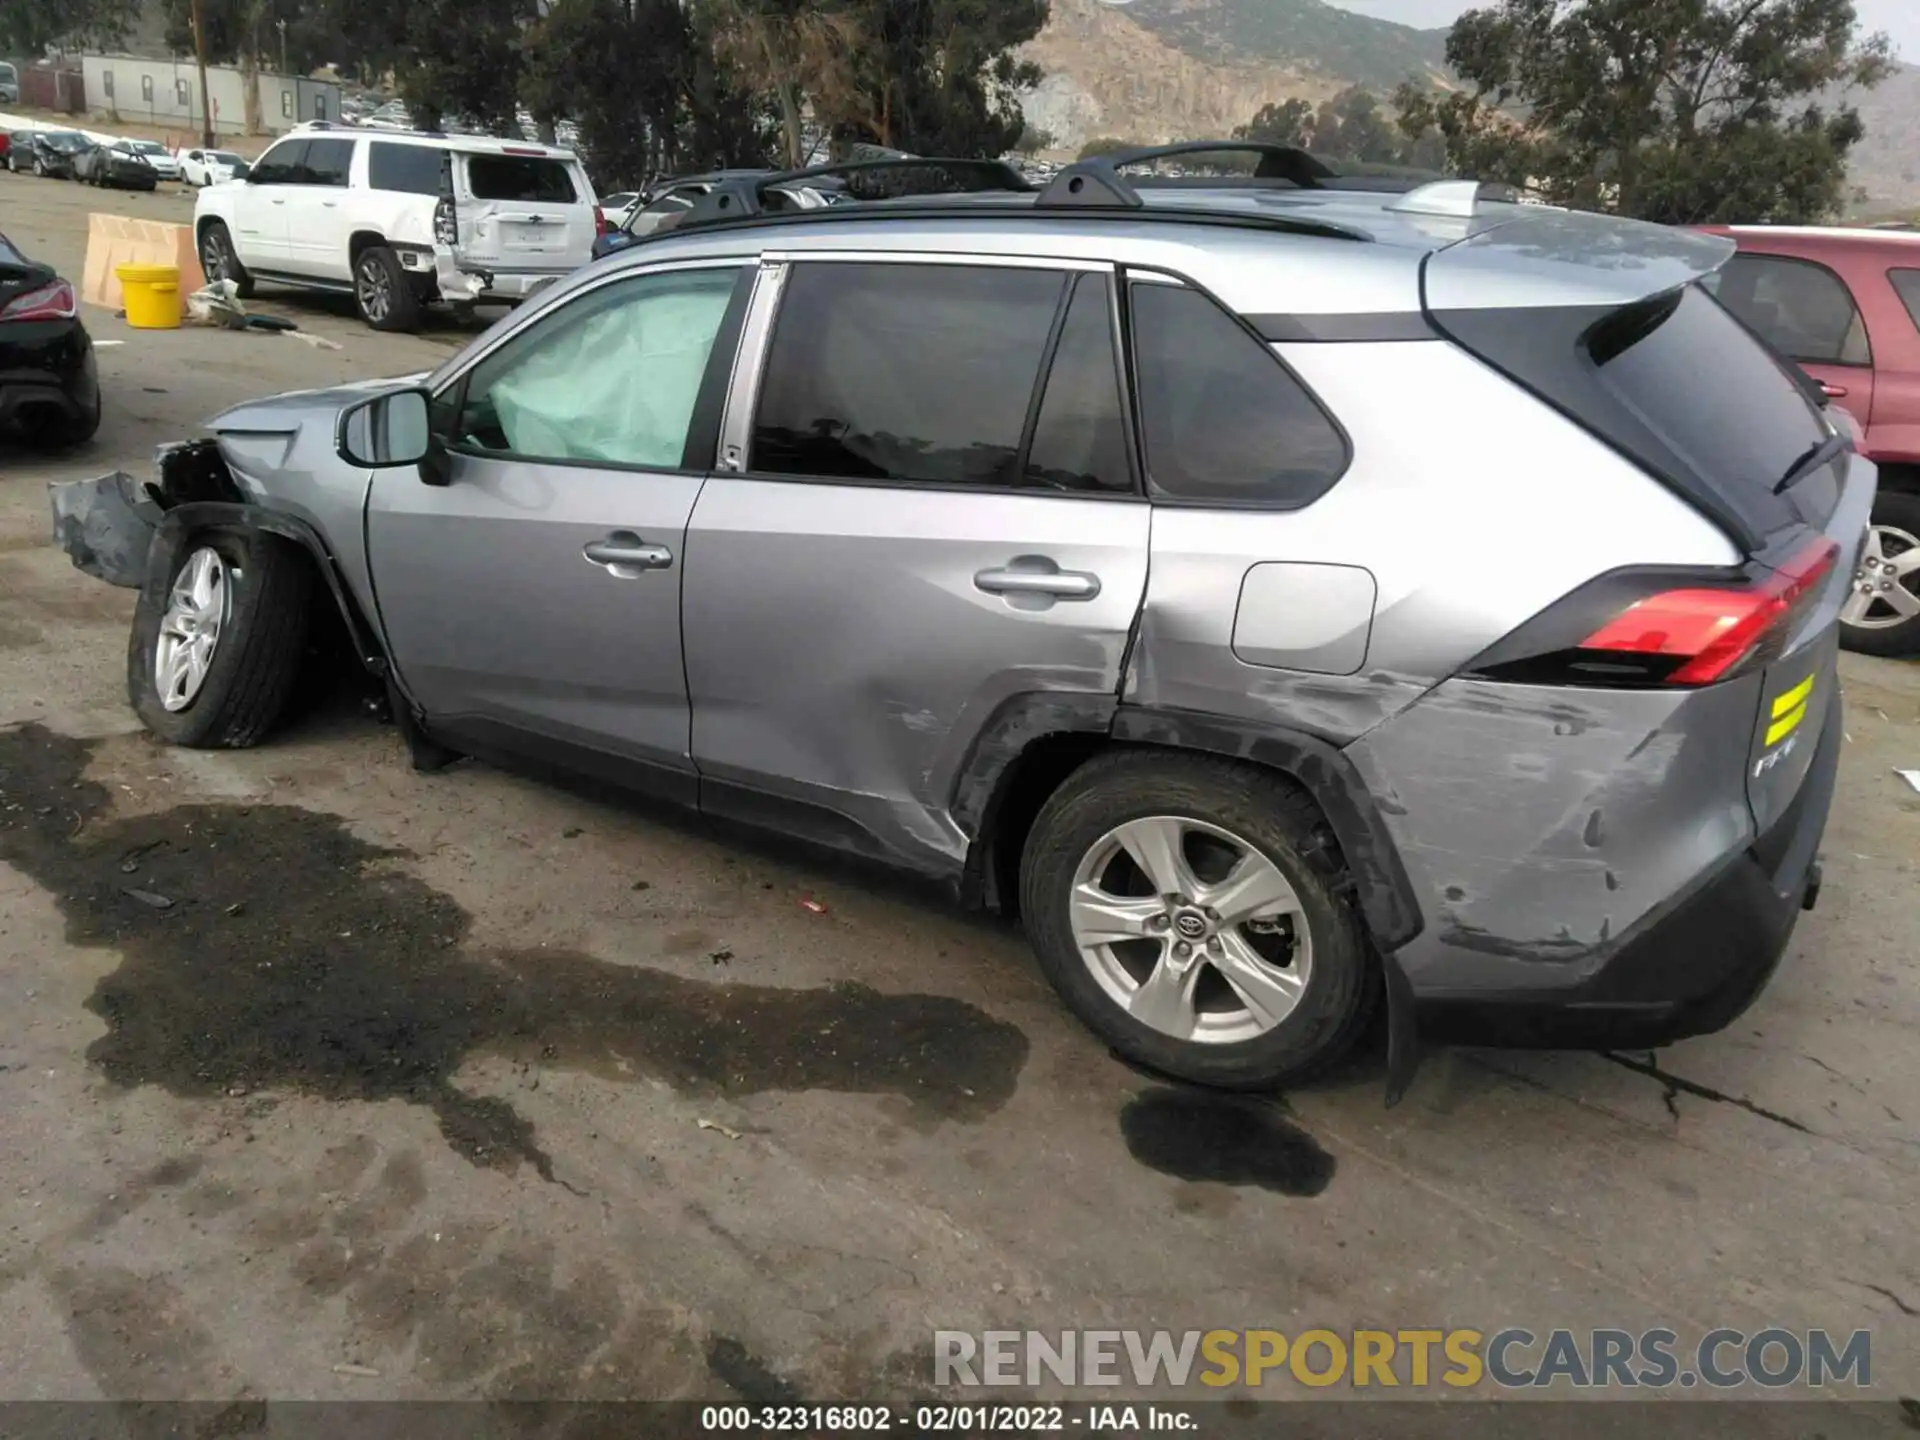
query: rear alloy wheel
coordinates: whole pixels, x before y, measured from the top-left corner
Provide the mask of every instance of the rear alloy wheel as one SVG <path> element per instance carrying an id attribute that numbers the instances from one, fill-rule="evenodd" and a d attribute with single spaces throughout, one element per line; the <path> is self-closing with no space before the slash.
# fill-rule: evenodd
<path id="1" fill-rule="evenodd" d="M 1274 773 L 1195 756 L 1122 753 L 1094 761 L 1072 776 L 1041 810 L 1022 861 L 1023 918 L 1044 972 L 1080 1017 L 1124 1056 L 1172 1077 L 1234 1088 L 1261 1088 L 1304 1077 L 1337 1059 L 1357 1037 L 1378 992 L 1378 971 L 1356 914 L 1332 889 L 1338 876 L 1325 865 L 1332 841 L 1316 808 L 1296 786 Z"/>
<path id="2" fill-rule="evenodd" d="M 254 281 L 238 259 L 230 233 L 223 222 L 214 219 L 205 227 L 200 237 L 200 257 L 203 274 L 209 285 L 226 279 L 235 283 L 237 298 L 250 298 L 254 292 Z"/>
<path id="3" fill-rule="evenodd" d="M 374 246 L 363 251 L 354 265 L 355 298 L 362 317 L 375 330 L 390 332 L 410 332 L 418 329 L 420 305 L 411 280 L 395 253 L 385 246 Z"/>
<path id="4" fill-rule="evenodd" d="M 1876 500 L 1865 548 L 1855 571 L 1849 596 L 1841 611 L 1843 644 L 1852 651 L 1885 656 L 1902 656 L 1920 651 L 1920 494 L 1883 490 Z"/>

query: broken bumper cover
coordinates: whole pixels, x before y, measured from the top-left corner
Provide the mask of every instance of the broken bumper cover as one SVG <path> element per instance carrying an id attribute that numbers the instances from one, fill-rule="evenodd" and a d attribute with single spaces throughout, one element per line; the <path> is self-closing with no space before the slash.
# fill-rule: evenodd
<path id="1" fill-rule="evenodd" d="M 1800 914 L 1817 902 L 1823 878 L 1818 854 L 1834 795 L 1843 728 L 1837 692 L 1817 752 L 1799 792 L 1774 825 L 1694 890 L 1626 936 L 1601 967 L 1573 988 L 1415 1000 L 1421 1041 L 1490 1046 L 1540 1048 L 1643 1049 L 1722 1030 L 1740 1016 L 1766 987 L 1785 952 Z"/>
<path id="2" fill-rule="evenodd" d="M 572 267 L 524 269 L 492 268 L 461 261 L 448 246 L 435 245 L 433 254 L 434 276 L 442 300 L 454 303 L 517 303 L 529 298 L 572 272 Z"/>
<path id="3" fill-rule="evenodd" d="M 140 589 L 146 572 L 148 552 L 163 511 L 144 487 L 122 471 L 95 479 L 48 484 L 54 541 L 83 573 L 124 588 Z"/>

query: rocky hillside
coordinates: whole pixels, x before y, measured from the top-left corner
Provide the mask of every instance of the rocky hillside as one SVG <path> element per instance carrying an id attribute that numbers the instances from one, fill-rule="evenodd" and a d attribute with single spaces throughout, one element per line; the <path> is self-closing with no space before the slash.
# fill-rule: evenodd
<path id="1" fill-rule="evenodd" d="M 1299 96 L 1315 102 L 1354 82 L 1386 93 L 1408 76 L 1423 75 L 1445 84 L 1444 31 L 1418 29 L 1307 0 L 1052 0 L 1052 20 L 1027 51 L 1049 77 L 1026 104 L 1030 121 L 1054 136 L 1057 149 L 1072 151 L 1098 135 L 1149 142 L 1226 135 L 1269 102 Z M 1867 123 L 1867 136 L 1853 156 L 1852 181 L 1864 195 L 1855 212 L 1869 215 L 1920 207 L 1920 67 L 1906 66 L 1873 92 L 1853 97 Z M 1415 5 L 1399 13 L 1434 13 Z"/>

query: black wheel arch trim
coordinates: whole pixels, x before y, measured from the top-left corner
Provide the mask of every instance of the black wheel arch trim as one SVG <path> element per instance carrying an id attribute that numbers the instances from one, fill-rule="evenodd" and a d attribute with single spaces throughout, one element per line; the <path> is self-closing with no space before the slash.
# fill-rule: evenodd
<path id="1" fill-rule="evenodd" d="M 153 599 L 162 599 L 171 577 L 171 561 L 185 536 L 206 528 L 247 529 L 275 535 L 300 545 L 311 556 L 345 624 L 355 654 L 372 677 L 397 684 L 382 643 L 347 586 L 335 558 L 316 528 L 302 519 L 271 508 L 238 500 L 209 500 L 184 503 L 163 512 L 149 551 L 144 591 Z"/>
<path id="2" fill-rule="evenodd" d="M 1284 773 L 1303 786 L 1319 805 L 1341 847 L 1361 912 L 1376 947 L 1387 953 L 1419 935 L 1426 922 L 1390 832 L 1355 765 L 1331 742 L 1293 729 L 1175 709 L 1124 705 L 1109 695 L 1063 692 L 1017 694 L 1001 704 L 976 736 L 950 787 L 949 814 L 970 841 L 961 894 L 969 901 L 980 902 L 992 881 L 991 841 L 1021 763 L 1038 741 L 1065 735 L 1101 737 L 1128 744 L 1160 746 L 1242 760 Z"/>
<path id="3" fill-rule="evenodd" d="M 1185 749 L 1248 761 L 1286 774 L 1303 786 L 1320 807 L 1336 836 L 1354 884 L 1356 899 L 1375 944 L 1384 952 L 1399 948 L 1419 934 L 1426 923 L 1394 841 L 1356 766 L 1330 742 L 1297 730 L 1176 709 L 1120 705 L 1115 712 L 1111 732 L 1115 740 Z"/>

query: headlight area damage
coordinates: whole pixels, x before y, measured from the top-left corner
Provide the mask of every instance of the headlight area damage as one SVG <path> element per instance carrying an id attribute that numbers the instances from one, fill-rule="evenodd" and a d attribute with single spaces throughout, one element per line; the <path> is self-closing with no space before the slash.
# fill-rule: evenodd
<path id="1" fill-rule="evenodd" d="M 124 588 L 141 589 L 146 576 L 149 551 L 164 514 L 180 505 L 203 501 L 235 501 L 241 494 L 214 438 L 163 445 L 156 452 L 155 479 L 143 482 L 119 471 L 92 480 L 49 483 L 54 541 L 83 573 Z"/>

